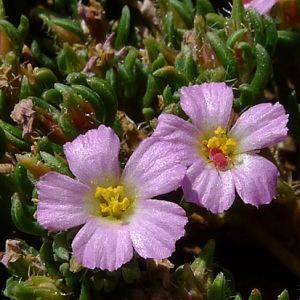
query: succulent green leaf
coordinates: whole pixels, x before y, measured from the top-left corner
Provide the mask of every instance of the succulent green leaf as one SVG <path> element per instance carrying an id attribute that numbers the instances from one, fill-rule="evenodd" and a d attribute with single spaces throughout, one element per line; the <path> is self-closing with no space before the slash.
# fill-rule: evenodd
<path id="1" fill-rule="evenodd" d="M 130 30 L 130 20 L 131 18 L 130 11 L 127 5 L 125 5 L 122 10 L 121 16 L 119 24 L 117 31 L 116 37 L 115 44 L 116 49 L 120 49 L 126 45 L 127 40 L 129 36 Z"/>

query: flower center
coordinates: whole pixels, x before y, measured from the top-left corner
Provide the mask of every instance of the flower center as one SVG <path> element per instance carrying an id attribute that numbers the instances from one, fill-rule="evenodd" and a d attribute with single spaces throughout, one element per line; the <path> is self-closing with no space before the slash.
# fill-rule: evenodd
<path id="1" fill-rule="evenodd" d="M 94 196 L 99 202 L 100 209 L 100 213 L 102 217 L 110 217 L 108 216 L 118 219 L 120 219 L 125 211 L 130 207 L 131 203 L 131 202 L 128 198 L 124 196 L 124 187 L 119 185 L 120 186 L 118 186 L 114 188 L 111 186 L 107 188 L 104 188 L 97 186 L 96 189 Z"/>
<path id="2" fill-rule="evenodd" d="M 209 161 L 214 163 L 215 167 L 219 170 L 223 170 L 227 169 L 231 162 L 229 157 L 236 145 L 236 141 L 232 138 L 228 138 L 225 130 L 221 126 L 217 126 L 219 127 L 214 131 L 215 135 L 209 139 L 203 141 L 203 150 L 206 157 Z"/>

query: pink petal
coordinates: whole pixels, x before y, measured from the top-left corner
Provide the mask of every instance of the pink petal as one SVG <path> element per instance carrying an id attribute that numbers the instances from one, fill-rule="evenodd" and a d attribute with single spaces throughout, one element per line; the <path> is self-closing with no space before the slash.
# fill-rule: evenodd
<path id="1" fill-rule="evenodd" d="M 180 154 L 182 163 L 188 166 L 192 164 L 194 160 L 199 157 L 199 153 L 197 141 L 200 139 L 201 135 L 200 131 L 192 124 L 174 115 L 168 114 L 161 114 L 158 119 L 158 124 L 152 136 L 153 137 L 158 137 L 166 141 L 174 143 L 174 151 Z"/>
<path id="2" fill-rule="evenodd" d="M 231 113 L 233 101 L 233 91 L 224 83 L 204 83 L 200 85 L 194 85 L 190 87 L 181 87 L 181 99 L 180 103 L 182 108 L 189 117 L 194 125 L 207 136 L 212 136 L 219 125 L 225 128 L 227 128 Z"/>
<path id="3" fill-rule="evenodd" d="M 81 265 L 90 269 L 98 268 L 105 270 L 113 271 L 119 268 L 133 257 L 133 249 L 128 227 L 126 224 L 107 222 L 98 218 L 92 218 L 83 226 L 73 240 L 72 247 L 74 256 Z"/>
<path id="4" fill-rule="evenodd" d="M 235 194 L 234 183 L 230 170 L 224 171 L 218 171 L 213 167 L 205 166 L 203 162 L 197 161 L 188 169 L 187 174 L 183 181 L 182 186 L 186 201 L 194 203 L 204 207 L 214 213 L 221 213 L 228 209 L 232 204 L 235 198 Z"/>
<path id="5" fill-rule="evenodd" d="M 277 143 L 285 138 L 287 134 L 287 129 L 286 125 L 288 120 L 288 115 L 285 114 L 285 110 L 281 104 L 277 103 L 273 105 L 269 103 L 262 103 L 264 104 L 259 104 L 250 108 L 241 115 L 230 131 L 229 136 L 237 140 L 239 152 L 245 152 L 260 149 Z"/>
<path id="6" fill-rule="evenodd" d="M 118 157 L 120 145 L 119 139 L 112 129 L 101 124 L 98 129 L 89 130 L 86 134 L 78 136 L 74 141 L 66 143 L 64 146 L 64 151 L 68 161 L 71 170 L 76 177 L 81 181 L 89 185 L 93 181 L 97 180 L 97 183 L 106 187 L 110 185 L 114 185 L 119 178 L 119 164 Z"/>
<path id="7" fill-rule="evenodd" d="M 175 250 L 175 243 L 179 238 L 183 236 L 185 232 L 184 227 L 187 222 L 187 218 L 183 209 L 176 204 L 170 202 L 150 199 L 152 200 L 146 200 L 140 201 L 137 211 L 129 225 L 131 238 L 133 243 L 134 248 L 141 257 L 148 258 L 161 259 L 169 257 Z"/>
<path id="8" fill-rule="evenodd" d="M 232 171 L 235 186 L 238 193 L 242 200 L 246 203 L 252 204 L 257 207 L 262 204 L 266 204 L 270 203 L 272 199 L 276 197 L 276 192 L 277 180 L 279 176 L 279 173 L 275 165 L 266 159 L 260 156 L 253 154 L 243 154 L 238 157 L 240 164 L 236 164 Z"/>
<path id="9" fill-rule="evenodd" d="M 38 193 L 39 199 L 37 206 L 37 221 L 45 228 L 54 231 L 64 230 L 75 227 L 84 223 L 85 223 L 88 218 L 83 201 L 89 190 L 89 187 L 67 176 L 54 172 L 50 172 L 41 177 L 39 181 L 36 185 Z"/>
<path id="10" fill-rule="evenodd" d="M 274 5 L 279 1 L 277 0 L 253 0 L 251 1 L 246 2 L 248 3 L 244 3 L 244 7 L 247 9 L 250 7 L 252 7 L 256 9 L 261 15 L 263 15 L 269 12 Z"/>
<path id="11" fill-rule="evenodd" d="M 128 161 L 124 169 L 121 180 L 125 187 L 132 187 L 140 198 L 151 198 L 155 196 L 167 193 L 176 189 L 180 186 L 183 177 L 186 169 L 180 162 L 181 156 L 174 151 L 174 144 L 165 141 L 161 141 L 157 138 L 151 137 L 144 140 L 134 152 Z"/>

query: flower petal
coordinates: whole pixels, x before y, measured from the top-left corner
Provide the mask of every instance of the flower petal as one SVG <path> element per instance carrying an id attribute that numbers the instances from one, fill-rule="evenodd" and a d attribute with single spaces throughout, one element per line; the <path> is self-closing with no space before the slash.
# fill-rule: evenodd
<path id="1" fill-rule="evenodd" d="M 203 162 L 197 161 L 188 169 L 187 174 L 183 181 L 182 186 L 186 201 L 194 203 L 204 207 L 214 213 L 221 213 L 228 209 L 232 204 L 235 198 L 235 194 L 234 183 L 230 170 L 224 171 L 218 171 L 214 168 L 206 167 Z"/>
<path id="2" fill-rule="evenodd" d="M 200 131 L 192 124 L 182 119 L 177 116 L 169 114 L 161 114 L 158 119 L 158 124 L 152 136 L 153 137 L 158 137 L 166 141 L 174 143 L 174 149 L 181 157 L 181 162 L 187 166 L 191 165 L 195 159 L 199 158 L 198 147 L 197 142 L 201 136 Z"/>
<path id="3" fill-rule="evenodd" d="M 263 15 L 269 12 L 274 5 L 279 1 L 277 0 L 253 0 L 246 3 L 244 3 L 244 7 L 247 9 L 250 7 L 252 7 L 256 9 L 261 15 Z"/>
<path id="4" fill-rule="evenodd" d="M 257 207 L 262 204 L 266 204 L 270 203 L 272 199 L 276 197 L 276 192 L 277 180 L 279 176 L 279 173 L 275 165 L 266 159 L 260 156 L 253 154 L 241 154 L 239 158 L 240 163 L 233 168 L 232 172 L 236 189 L 239 195 L 244 202 L 251 204 Z"/>
<path id="5" fill-rule="evenodd" d="M 89 192 L 89 187 L 67 176 L 54 172 L 49 172 L 40 178 L 39 182 L 36 185 L 38 193 L 39 199 L 37 206 L 37 221 L 45 228 L 54 231 L 64 230 L 75 227 L 84 223 L 89 217 L 86 213 L 83 201 L 84 197 Z"/>
<path id="6" fill-rule="evenodd" d="M 66 143 L 64 146 L 64 151 L 68 161 L 71 170 L 76 177 L 81 181 L 88 184 L 96 180 L 99 185 L 103 182 L 103 186 L 106 187 L 110 185 L 114 185 L 119 178 L 119 172 L 120 174 L 118 157 L 120 145 L 119 139 L 112 129 L 101 124 L 98 129 L 89 130 L 86 134 L 78 136 L 74 141 Z"/>
<path id="7" fill-rule="evenodd" d="M 90 269 L 99 268 L 103 270 L 107 269 L 107 270 L 112 271 L 116 270 L 133 257 L 133 248 L 127 224 L 126 226 L 119 223 L 105 222 L 99 218 L 92 218 L 83 226 L 73 240 L 72 247 L 74 255 L 80 264 Z"/>
<path id="8" fill-rule="evenodd" d="M 133 243 L 134 248 L 141 257 L 148 258 L 161 259 L 169 257 L 175 250 L 175 242 L 184 235 L 184 227 L 187 222 L 187 218 L 183 209 L 179 205 L 165 201 L 150 199 L 152 200 L 146 200 L 140 201 L 138 210 L 129 225 L 131 238 Z"/>
<path id="9" fill-rule="evenodd" d="M 288 120 L 288 115 L 285 114 L 285 110 L 281 104 L 277 103 L 273 105 L 269 103 L 262 103 L 254 106 L 250 108 L 239 117 L 229 133 L 229 137 L 233 138 L 237 141 L 239 152 L 245 152 L 260 149 L 277 143 L 285 138 L 287 134 L 287 129 L 286 125 Z"/>
<path id="10" fill-rule="evenodd" d="M 180 103 L 182 108 L 192 121 L 195 126 L 207 136 L 212 136 L 214 132 L 219 125 L 226 129 L 230 119 L 233 101 L 233 91 L 224 83 L 213 83 L 204 83 L 200 85 L 195 85 L 188 87 L 181 87 L 181 98 Z"/>
<path id="11" fill-rule="evenodd" d="M 180 186 L 183 177 L 186 169 L 180 162 L 180 156 L 174 150 L 174 144 L 151 137 L 144 140 L 134 152 L 128 161 L 124 169 L 121 180 L 125 188 L 128 187 L 133 188 L 139 197 L 148 198 L 167 193 L 176 189 Z"/>

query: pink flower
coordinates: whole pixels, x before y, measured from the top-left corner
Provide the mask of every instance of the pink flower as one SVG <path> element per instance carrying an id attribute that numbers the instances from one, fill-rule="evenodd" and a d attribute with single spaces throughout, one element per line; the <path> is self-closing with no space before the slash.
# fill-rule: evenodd
<path id="1" fill-rule="evenodd" d="M 288 118 L 282 106 L 278 102 L 274 105 L 267 103 L 257 105 L 250 108 L 242 114 L 230 129 L 230 123 L 233 100 L 233 91 L 224 83 L 204 83 L 204 84 L 181 88 L 181 106 L 190 119 L 191 123 L 174 115 L 164 114 L 160 115 L 157 127 L 153 135 L 174 143 L 174 148 L 182 158 L 182 162 L 189 167 L 182 184 L 186 200 L 198 204 L 215 213 L 220 213 L 228 209 L 232 204 L 235 198 L 235 189 L 245 203 L 249 203 L 257 207 L 262 204 L 267 204 L 275 197 L 277 180 L 279 175 L 276 166 L 266 159 L 256 154 L 257 150 L 278 142 L 284 139 L 287 133 L 286 123 Z"/>
<path id="2" fill-rule="evenodd" d="M 244 6 L 247 10 L 250 7 L 252 7 L 256 9 L 261 15 L 263 15 L 269 12 L 274 5 L 279 1 L 277 0 L 243 0 Z"/>
<path id="3" fill-rule="evenodd" d="M 84 224 L 75 237 L 72 243 L 73 254 L 80 264 L 90 269 L 99 268 L 114 271 L 133 257 L 133 248 L 141 257 L 148 258 L 162 259 L 170 256 L 175 249 L 175 243 L 184 233 L 184 227 L 187 221 L 184 210 L 176 204 L 170 202 L 150 199 L 155 196 L 170 192 L 178 187 L 184 175 L 186 168 L 179 163 L 179 159 L 172 153 L 172 144 L 165 142 L 160 142 L 152 138 L 145 139 L 129 159 L 122 174 L 120 172 L 118 156 L 120 145 L 120 141 L 112 129 L 101 125 L 98 129 L 91 130 L 64 145 L 64 151 L 70 167 L 76 179 L 54 172 L 50 172 L 40 178 L 37 187 L 39 198 L 37 209 L 37 220 L 45 228 L 52 231 L 60 231 L 79 226 Z"/>

